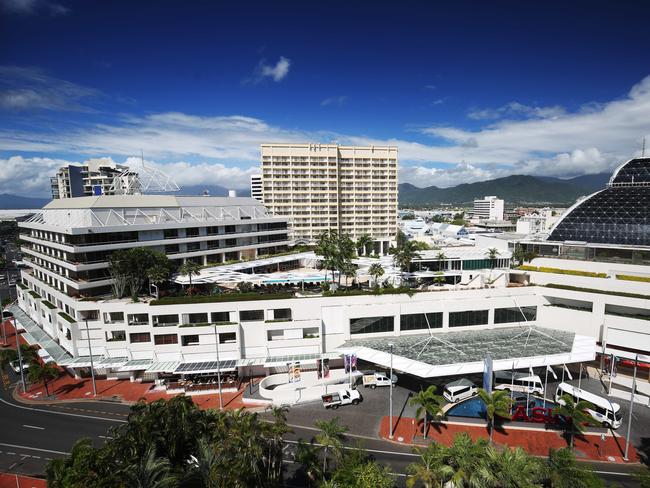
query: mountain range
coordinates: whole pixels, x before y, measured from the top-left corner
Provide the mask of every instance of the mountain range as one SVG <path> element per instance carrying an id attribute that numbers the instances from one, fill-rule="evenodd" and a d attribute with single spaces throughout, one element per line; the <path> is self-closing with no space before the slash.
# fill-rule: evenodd
<path id="1" fill-rule="evenodd" d="M 578 198 L 604 188 L 609 180 L 610 174 L 605 173 L 580 176 L 569 179 L 524 175 L 516 175 L 479 182 L 459 185 L 453 187 L 441 188 L 434 186 L 420 188 L 408 183 L 399 184 L 399 206 L 424 206 L 438 204 L 471 204 L 475 198 L 481 198 L 488 195 L 495 195 L 505 200 L 508 205 L 517 204 L 557 204 L 566 205 L 574 203 Z"/>

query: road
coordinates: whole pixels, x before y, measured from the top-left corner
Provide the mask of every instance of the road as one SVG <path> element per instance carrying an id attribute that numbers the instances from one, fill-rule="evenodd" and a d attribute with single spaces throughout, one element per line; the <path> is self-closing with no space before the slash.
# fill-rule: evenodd
<path id="1" fill-rule="evenodd" d="M 8 391 L 4 391 L 0 397 L 0 471 L 39 476 L 43 474 L 47 462 L 51 459 L 64 457 L 78 439 L 85 437 L 92 439 L 97 446 L 101 445 L 109 435 L 110 428 L 125 422 L 128 406 L 110 402 L 85 402 L 35 406 L 17 403 Z M 376 461 L 389 467 L 395 475 L 398 486 L 404 486 L 406 466 L 417 459 L 408 447 L 396 445 L 370 437 L 351 435 L 348 441 L 348 449 L 360 443 Z M 315 428 L 303 425 L 290 424 L 293 432 L 286 436 L 287 445 L 285 449 L 288 475 L 292 475 L 297 470 L 292 458 L 297 440 L 311 441 L 317 432 Z M 602 478 L 611 483 L 615 482 L 624 487 L 638 486 L 630 476 L 631 467 L 607 464 L 594 467 Z"/>

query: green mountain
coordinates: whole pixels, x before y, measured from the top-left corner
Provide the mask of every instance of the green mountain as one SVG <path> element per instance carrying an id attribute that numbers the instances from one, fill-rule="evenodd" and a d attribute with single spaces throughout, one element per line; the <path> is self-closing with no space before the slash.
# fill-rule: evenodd
<path id="1" fill-rule="evenodd" d="M 424 206 L 434 204 L 471 204 L 475 198 L 481 198 L 487 195 L 495 195 L 505 200 L 507 205 L 518 204 L 559 204 L 566 205 L 574 203 L 579 197 L 590 194 L 606 185 L 606 176 L 594 175 L 588 175 L 592 178 L 580 177 L 568 180 L 562 180 L 557 178 L 539 177 L 524 175 L 513 175 L 507 177 L 468 184 L 462 184 L 454 187 L 444 188 L 433 186 L 422 188 L 406 183 L 399 185 L 399 205 L 404 206 Z"/>

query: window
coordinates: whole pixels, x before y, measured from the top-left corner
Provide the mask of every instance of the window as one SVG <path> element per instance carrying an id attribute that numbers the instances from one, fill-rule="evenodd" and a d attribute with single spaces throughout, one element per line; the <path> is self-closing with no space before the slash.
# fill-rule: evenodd
<path id="1" fill-rule="evenodd" d="M 235 343 L 236 341 L 236 333 L 232 332 L 233 333 L 219 333 L 218 336 L 220 345 L 221 344 L 231 343 Z"/>
<path id="2" fill-rule="evenodd" d="M 267 331 L 267 340 L 270 341 L 280 340 L 284 339 L 284 331 L 282 330 L 271 330 Z"/>
<path id="3" fill-rule="evenodd" d="M 124 341 L 126 340 L 126 335 L 125 331 L 122 330 L 118 331 L 111 331 L 109 336 L 109 332 L 106 332 L 106 338 L 107 342 L 111 342 Z"/>
<path id="4" fill-rule="evenodd" d="M 179 321 L 178 319 L 178 315 L 174 314 L 168 315 L 162 315 L 152 316 L 153 322 L 153 327 L 158 327 L 173 326 L 178 325 Z"/>
<path id="5" fill-rule="evenodd" d="M 181 342 L 182 346 L 187 346 L 198 345 L 199 343 L 199 336 L 197 335 L 184 335 L 180 337 L 182 338 Z"/>
<path id="6" fill-rule="evenodd" d="M 188 243 L 186 248 L 187 252 L 199 251 L 200 249 L 200 243 L 196 242 L 198 243 Z"/>
<path id="7" fill-rule="evenodd" d="M 191 237 L 198 237 L 199 235 L 199 228 L 187 228 L 186 231 L 186 237 L 190 238 Z"/>
<path id="8" fill-rule="evenodd" d="M 190 314 L 185 314 L 183 317 L 183 322 L 186 324 L 192 324 L 196 325 L 203 324 L 208 324 L 208 313 L 192 313 Z"/>
<path id="9" fill-rule="evenodd" d="M 160 345 L 177 344 L 178 342 L 178 338 L 177 334 L 162 334 L 158 335 L 154 335 L 154 342 L 156 345 Z"/>
<path id="10" fill-rule="evenodd" d="M 221 323 L 230 322 L 230 312 L 212 312 L 211 315 L 211 322 L 214 323 Z"/>
<path id="11" fill-rule="evenodd" d="M 536 321 L 537 306 L 529 306 L 527 307 L 523 307 L 495 308 L 495 316 L 494 320 L 495 324 L 517 322 Z"/>
<path id="12" fill-rule="evenodd" d="M 178 238 L 178 230 L 176 229 L 166 229 L 168 230 L 164 230 L 164 239 Z"/>
<path id="13" fill-rule="evenodd" d="M 311 328 L 304 328 L 302 329 L 303 333 L 303 339 L 307 339 L 318 338 L 320 337 L 319 327 L 313 327 Z"/>
<path id="14" fill-rule="evenodd" d="M 87 310 L 85 311 L 80 311 L 80 316 L 82 321 L 89 320 L 87 321 L 92 321 L 99 320 L 99 310 Z"/>
<path id="15" fill-rule="evenodd" d="M 369 333 L 392 332 L 394 331 L 394 316 L 386 316 L 384 317 L 369 317 L 350 319 L 350 334 L 365 334 Z"/>
<path id="16" fill-rule="evenodd" d="M 292 312 L 290 308 L 286 308 L 284 309 L 274 309 L 273 312 L 274 320 L 285 320 L 289 321 L 292 320 Z"/>
<path id="17" fill-rule="evenodd" d="M 129 334 L 130 342 L 131 343 L 137 343 L 150 342 L 151 340 L 150 333 L 146 332 L 142 332 L 144 333 L 133 333 Z"/>
<path id="18" fill-rule="evenodd" d="M 122 312 L 107 312 L 109 313 L 104 313 L 104 322 L 107 323 L 123 323 L 124 321 L 124 313 Z"/>
<path id="19" fill-rule="evenodd" d="M 432 328 L 442 328 L 442 312 L 435 312 L 437 313 L 405 314 L 400 316 L 400 330 L 416 330 Z"/>
<path id="20" fill-rule="evenodd" d="M 488 324 L 488 310 L 478 310 L 475 311 L 449 312 L 449 327 L 457 327 L 479 325 Z"/>
<path id="21" fill-rule="evenodd" d="M 248 310 L 246 311 L 240 311 L 240 321 L 244 322 L 247 321 L 264 321 L 264 310 Z"/>
<path id="22" fill-rule="evenodd" d="M 128 314 L 127 317 L 129 326 L 130 325 L 148 325 L 149 323 L 149 318 L 148 314 Z"/>

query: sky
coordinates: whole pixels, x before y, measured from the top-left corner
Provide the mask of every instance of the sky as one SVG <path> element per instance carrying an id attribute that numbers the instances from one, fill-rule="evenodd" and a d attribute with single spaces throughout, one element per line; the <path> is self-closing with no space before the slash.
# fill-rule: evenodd
<path id="1" fill-rule="evenodd" d="M 250 174 L 258 172 L 260 143 L 283 141 L 399 146 L 400 182 L 445 187 L 515 174 L 567 177 L 610 171 L 626 159 L 640 153 L 643 138 L 650 134 L 650 69 L 647 31 L 650 3 L 636 1 L 500 2 L 368 2 L 282 2 L 144 1 L 0 0 L 0 192 L 40 197 L 49 195 L 49 178 L 62 165 L 102 156 L 137 167 L 142 153 L 146 162 L 173 176 L 179 185 L 219 185 L 229 188 L 247 188 Z"/>

